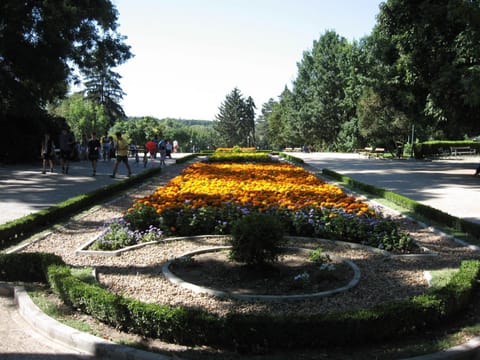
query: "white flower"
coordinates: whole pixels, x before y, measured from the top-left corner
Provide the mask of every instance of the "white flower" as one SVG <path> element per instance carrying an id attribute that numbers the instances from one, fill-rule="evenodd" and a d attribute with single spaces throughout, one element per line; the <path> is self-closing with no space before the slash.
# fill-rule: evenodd
<path id="1" fill-rule="evenodd" d="M 310 277 L 310 275 L 306 272 L 299 274 L 294 277 L 295 282 L 296 281 L 300 280 L 304 281 L 308 281 Z"/>

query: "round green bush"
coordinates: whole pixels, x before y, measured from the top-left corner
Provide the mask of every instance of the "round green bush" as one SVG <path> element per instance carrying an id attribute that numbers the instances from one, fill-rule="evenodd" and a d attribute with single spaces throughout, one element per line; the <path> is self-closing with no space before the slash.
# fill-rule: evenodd
<path id="1" fill-rule="evenodd" d="M 281 251 L 281 245 L 285 244 L 284 235 L 284 228 L 279 218 L 273 215 L 262 213 L 250 213 L 235 221 L 232 226 L 232 237 L 231 244 L 230 259 L 250 265 L 262 265 L 276 261 Z"/>

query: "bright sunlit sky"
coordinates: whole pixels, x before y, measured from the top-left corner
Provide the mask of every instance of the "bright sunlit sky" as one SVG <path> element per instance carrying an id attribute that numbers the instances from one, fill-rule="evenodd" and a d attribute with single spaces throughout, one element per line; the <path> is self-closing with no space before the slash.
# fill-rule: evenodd
<path id="1" fill-rule="evenodd" d="M 126 42 L 135 56 L 126 63 L 115 69 L 122 77 L 121 84 L 125 94 L 122 104 L 127 116 L 146 116 L 209 120 L 214 119 L 219 107 L 229 93 L 237 86 L 245 97 L 251 96 L 256 104 L 258 115 L 263 104 L 271 98 L 277 100 L 286 85 L 290 88 L 297 73 L 297 63 L 301 61 L 303 52 L 311 49 L 313 42 L 328 30 L 333 30 L 350 41 L 359 40 L 372 32 L 381 0 L 151 0 L 112 0 L 119 12 L 119 32 L 127 37 Z"/>

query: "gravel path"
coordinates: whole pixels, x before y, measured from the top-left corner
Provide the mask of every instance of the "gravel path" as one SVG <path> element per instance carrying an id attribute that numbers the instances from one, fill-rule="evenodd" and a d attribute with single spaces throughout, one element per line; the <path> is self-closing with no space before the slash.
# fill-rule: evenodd
<path id="1" fill-rule="evenodd" d="M 425 271 L 446 268 L 457 268 L 463 259 L 480 258 L 479 253 L 431 231 L 408 219 L 403 219 L 403 227 L 409 231 L 419 244 L 438 253 L 436 256 L 406 257 L 386 257 L 378 253 L 362 249 L 351 249 L 340 246 L 332 246 L 327 250 L 337 255 L 353 260 L 361 270 L 361 281 L 356 287 L 346 292 L 327 297 L 284 303 L 249 302 L 230 299 L 220 299 L 210 296 L 196 294 L 172 284 L 162 276 L 161 267 L 167 261 L 185 252 L 204 247 L 224 245 L 219 239 L 206 237 L 199 240 L 186 240 L 150 245 L 126 252 L 119 257 L 84 255 L 75 255 L 75 250 L 99 233 L 103 224 L 112 218 L 120 216 L 132 203 L 133 198 L 147 194 L 181 172 L 185 165 L 173 165 L 166 168 L 158 177 L 123 196 L 72 219 L 61 228 L 24 248 L 23 252 L 34 252 L 38 251 L 51 252 L 61 256 L 67 263 L 76 266 L 93 266 L 98 269 L 100 282 L 112 291 L 147 302 L 203 308 L 220 315 L 232 312 L 268 311 L 280 314 L 290 313 L 301 314 L 323 313 L 376 305 L 380 303 L 423 293 L 429 287 L 424 276 Z M 301 245 L 313 248 L 318 246 L 317 242 L 311 241 Z"/>

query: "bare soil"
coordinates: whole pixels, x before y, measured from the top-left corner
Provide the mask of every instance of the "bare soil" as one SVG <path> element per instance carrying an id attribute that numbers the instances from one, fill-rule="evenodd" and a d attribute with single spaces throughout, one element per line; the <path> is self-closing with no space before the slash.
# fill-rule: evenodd
<path id="1" fill-rule="evenodd" d="M 185 281 L 201 286 L 233 294 L 264 295 L 287 295 L 310 294 L 332 290 L 346 286 L 352 278 L 354 274 L 350 266 L 340 259 L 333 258 L 328 263 L 334 267 L 330 270 L 323 269 L 317 264 L 308 259 L 308 252 L 291 249 L 285 251 L 276 262 L 257 266 L 249 265 L 229 260 L 229 250 L 210 252 L 193 256 L 191 261 L 174 261 L 170 267 L 170 271 Z"/>

